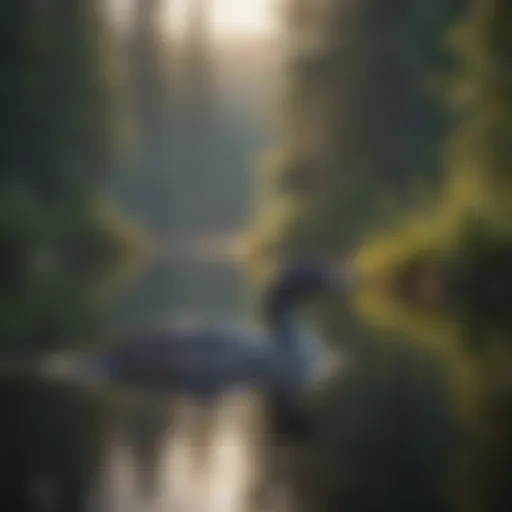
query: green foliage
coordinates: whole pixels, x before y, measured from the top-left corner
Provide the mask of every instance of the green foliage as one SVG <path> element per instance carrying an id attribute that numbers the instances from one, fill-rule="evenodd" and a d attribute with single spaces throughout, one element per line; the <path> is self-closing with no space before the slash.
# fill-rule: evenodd
<path id="1" fill-rule="evenodd" d="M 431 215 L 438 202 L 433 196 L 439 181 L 440 142 L 449 123 L 427 90 L 427 78 L 445 63 L 445 54 L 440 44 L 444 30 L 460 8 L 457 2 L 384 2 L 378 1 L 344 2 L 291 1 L 287 16 L 290 47 L 285 69 L 287 85 L 281 146 L 263 163 L 260 174 L 259 216 L 251 233 L 256 263 L 263 280 L 273 258 L 284 252 L 317 251 L 331 255 L 344 254 L 358 246 L 370 233 L 386 233 L 357 253 L 356 261 L 369 288 L 385 278 L 389 267 L 422 259 L 440 239 L 444 242 L 434 247 L 449 245 L 454 229 L 451 219 L 439 233 L 440 219 Z M 297 489 L 305 510 L 450 510 L 451 500 L 443 487 L 452 453 L 452 420 L 450 382 L 443 383 L 446 368 L 432 354 L 432 344 L 415 347 L 391 341 L 386 344 L 350 325 L 346 304 L 321 305 L 317 310 L 333 344 L 349 347 L 356 363 L 350 374 L 327 384 L 323 398 L 314 397 L 314 416 L 318 421 L 319 434 L 298 464 Z M 397 305 L 384 300 L 380 310 L 387 324 L 372 317 L 378 327 L 390 329 L 389 340 L 400 338 L 399 329 L 390 326 L 397 313 Z M 374 295 L 364 296 L 347 306 L 375 310 Z M 407 215 L 409 219 L 392 237 L 385 231 Z M 409 213 L 410 201 L 421 198 L 421 211 L 412 217 Z M 458 205 L 448 204 L 443 222 L 456 217 L 452 212 Z M 436 332 L 451 333 L 452 325 L 445 321 Z M 408 248 L 394 239 L 407 239 Z"/>
<path id="2" fill-rule="evenodd" d="M 363 233 L 383 226 L 390 203 L 399 201 L 402 205 L 414 197 L 413 188 L 418 179 L 430 189 L 437 180 L 438 146 L 447 124 L 438 105 L 434 104 L 426 88 L 426 79 L 446 60 L 439 41 L 444 29 L 460 8 L 457 2 L 435 2 L 431 5 L 394 3 L 385 6 L 382 2 L 362 2 L 346 7 L 334 1 L 319 3 L 305 0 L 290 2 L 284 14 L 290 43 L 285 61 L 286 91 L 284 99 L 282 148 L 274 152 L 276 156 L 263 164 L 261 171 L 263 198 L 259 197 L 261 220 L 256 219 L 254 231 L 255 244 L 262 253 L 268 250 L 270 257 L 279 238 L 279 247 L 345 251 L 358 245 Z M 288 211 L 282 216 L 275 212 Z"/>
<path id="3" fill-rule="evenodd" d="M 496 9 L 501 5 L 499 1 L 491 10 L 486 3 L 477 4 L 468 17 L 456 29 L 452 38 L 460 63 L 451 74 L 454 78 L 449 93 L 449 103 L 461 120 L 447 145 L 446 158 L 446 185 L 439 198 L 426 213 L 410 214 L 407 221 L 398 223 L 394 230 L 377 236 L 363 247 L 359 254 L 360 269 L 370 277 L 383 276 L 389 281 L 404 273 L 411 262 L 436 263 L 448 279 L 453 273 L 473 276 L 473 289 L 487 280 L 500 279 L 495 273 L 498 266 L 504 280 L 508 271 L 506 265 L 500 264 L 511 254 L 512 234 L 508 220 L 510 212 L 510 187 L 507 169 L 510 150 L 502 141 L 507 140 L 512 120 L 510 113 L 512 84 L 505 58 L 507 46 L 511 44 L 496 17 Z M 474 327 L 475 316 L 488 309 L 477 296 L 465 301 L 465 321 Z M 489 74 L 490 67 L 497 72 Z M 496 33 L 491 28 L 496 24 Z"/>
<path id="4" fill-rule="evenodd" d="M 419 268 L 435 264 L 448 299 L 439 308 L 429 309 L 414 303 L 409 295 L 398 297 L 384 287 L 367 293 L 360 303 L 366 317 L 380 325 L 422 340 L 442 353 L 450 364 L 458 405 L 466 424 L 467 438 L 455 481 L 460 510 L 502 511 L 510 507 L 509 487 L 512 461 L 510 437 L 510 406 L 512 399 L 509 365 L 512 352 L 510 314 L 512 232 L 510 226 L 510 172 L 512 124 L 511 35 L 512 10 L 510 2 L 498 1 L 476 1 L 466 18 L 453 31 L 450 41 L 458 60 L 447 81 L 447 97 L 456 125 L 445 152 L 445 185 L 436 204 L 432 205 L 429 213 L 413 216 L 390 232 L 380 234 L 361 249 L 358 262 L 369 280 L 393 281 L 407 273 L 412 261 L 416 262 L 416 274 L 408 277 L 417 280 Z"/>
<path id="5" fill-rule="evenodd" d="M 114 166 L 113 154 L 117 151 L 115 81 L 108 59 L 110 49 L 99 3 L 92 1 L 73 0 L 64 2 L 18 2 L 2 9 L 3 41 L 8 57 L 1 64 L 0 107 L 5 114 L 2 125 L 3 149 L 1 155 L 0 208 L 1 272 L 6 284 L 0 295 L 2 348 L 12 350 L 49 347 L 87 336 L 102 307 L 101 298 L 107 286 L 129 254 L 135 255 L 135 240 L 128 225 L 111 206 L 107 206 L 101 196 L 102 188 Z"/>

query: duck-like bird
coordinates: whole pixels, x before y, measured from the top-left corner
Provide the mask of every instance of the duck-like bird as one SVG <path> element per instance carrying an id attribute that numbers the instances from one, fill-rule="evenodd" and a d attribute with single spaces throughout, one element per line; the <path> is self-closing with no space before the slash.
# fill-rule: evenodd
<path id="1" fill-rule="evenodd" d="M 297 391 L 305 385 L 322 363 L 323 345 L 319 336 L 299 314 L 299 306 L 315 296 L 330 293 L 345 293 L 351 283 L 351 276 L 346 270 L 327 266 L 316 262 L 302 261 L 285 267 L 269 287 L 263 298 L 263 318 L 266 329 L 247 329 L 231 324 L 217 324 L 197 321 L 183 322 L 121 337 L 104 353 L 91 359 L 89 363 L 89 370 L 107 381 L 163 390 L 170 390 L 209 400 L 232 387 L 258 386 L 276 391 L 289 392 Z"/>
<path id="2" fill-rule="evenodd" d="M 263 295 L 263 329 L 248 329 L 226 323 L 213 324 L 199 321 L 180 323 L 122 336 L 104 352 L 89 358 L 82 373 L 104 382 L 132 386 L 142 389 L 169 392 L 188 396 L 203 402 L 211 402 L 234 389 L 247 388 L 260 390 L 267 394 L 275 412 L 284 417 L 296 410 L 295 405 L 302 398 L 317 374 L 332 362 L 320 335 L 300 316 L 300 306 L 313 297 L 325 294 L 346 294 L 354 279 L 347 267 L 327 265 L 322 262 L 301 260 L 284 266 Z"/>

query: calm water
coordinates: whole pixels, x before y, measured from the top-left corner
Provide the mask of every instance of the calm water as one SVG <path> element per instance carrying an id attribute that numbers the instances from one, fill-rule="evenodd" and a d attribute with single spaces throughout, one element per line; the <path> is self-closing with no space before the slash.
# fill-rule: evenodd
<path id="1" fill-rule="evenodd" d="M 133 391 L 93 388 L 30 375 L 3 375 L 0 386 L 0 511 L 16 512 L 244 512 L 258 474 L 261 448 L 259 403 L 247 394 L 229 397 L 214 410 L 202 409 L 178 397 L 159 397 L 137 394 Z M 436 359 L 409 343 L 401 343 L 394 334 L 370 336 L 366 328 L 350 327 L 349 314 L 346 318 L 347 331 L 340 342 L 354 350 L 356 372 L 342 375 L 341 385 L 318 412 L 324 431 L 315 442 L 316 449 L 301 462 L 293 461 L 300 483 L 294 486 L 294 498 L 310 504 L 308 511 L 338 511 L 341 504 L 355 504 L 351 510 L 366 512 L 452 511 L 445 490 L 446 477 L 461 438 L 452 421 L 452 410 L 443 372 Z M 149 268 L 120 302 L 113 316 L 116 322 L 135 325 L 190 311 L 206 315 L 223 315 L 243 318 L 251 314 L 243 275 L 236 268 L 224 265 L 182 263 Z M 485 379 L 500 392 L 494 395 L 503 401 L 503 418 L 482 417 L 508 434 L 511 394 L 503 390 L 509 370 L 498 372 L 498 366 L 489 366 Z M 265 510 L 281 512 L 288 509 L 279 505 Z M 338 493 L 344 485 L 345 494 Z"/>
<path id="2" fill-rule="evenodd" d="M 3 376 L 0 385 L 0 512 L 243 512 L 259 468 L 261 445 L 258 402 L 247 395 L 230 396 L 214 410 L 201 409 L 179 397 L 155 397 L 126 390 L 93 388 L 29 375 Z M 307 488 L 306 497 L 313 503 L 308 510 L 339 510 L 338 503 L 357 502 L 360 511 L 448 511 L 442 478 L 451 461 L 454 435 L 444 376 L 435 360 L 409 344 L 401 343 L 392 335 L 373 337 L 357 326 L 350 328 L 350 315 L 344 316 L 347 331 L 340 342 L 354 349 L 356 373 L 342 376 L 340 394 L 335 386 L 331 406 L 319 411 L 325 428 L 314 454 L 297 465 L 300 484 L 294 487 L 294 493 Z M 252 315 L 243 274 L 235 267 L 223 264 L 175 263 L 149 267 L 118 304 L 112 318 L 114 322 L 131 326 L 189 312 L 242 318 Z M 339 485 L 350 485 L 350 494 L 339 496 Z M 278 504 L 273 510 L 281 512 L 287 509 Z"/>
<path id="3" fill-rule="evenodd" d="M 248 415 L 247 400 L 233 396 L 215 411 L 203 411 L 180 399 L 144 396 L 121 390 L 89 389 L 83 386 L 20 375 L 3 377 L 0 387 L 0 409 L 3 413 L 0 428 L 0 510 L 13 511 L 101 512 L 174 511 L 243 510 L 240 504 L 250 472 L 250 457 L 245 453 Z M 236 269 L 223 265 L 175 264 L 149 268 L 121 301 L 115 313 L 116 321 L 130 325 L 144 323 L 170 315 L 193 311 L 203 314 L 245 316 L 248 311 L 243 277 Z M 212 451 L 208 456 L 200 455 L 203 445 Z M 202 444 L 205 436 L 211 440 Z"/>

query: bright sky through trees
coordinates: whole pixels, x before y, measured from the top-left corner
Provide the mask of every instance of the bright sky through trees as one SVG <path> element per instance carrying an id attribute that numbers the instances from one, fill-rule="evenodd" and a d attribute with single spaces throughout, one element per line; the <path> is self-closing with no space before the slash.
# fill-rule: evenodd
<path id="1" fill-rule="evenodd" d="M 275 14 L 272 9 L 273 0 L 210 0 L 211 25 L 214 37 L 218 39 L 237 39 L 247 37 L 267 36 L 274 28 Z M 182 30 L 190 0 L 172 0 L 169 4 L 168 10 L 169 14 L 169 25 L 171 32 L 178 33 Z"/>
<path id="2" fill-rule="evenodd" d="M 226 40 L 261 37 L 265 37 L 271 34 L 275 28 L 276 20 L 274 9 L 275 0 L 209 0 L 210 6 L 211 24 L 213 35 L 216 39 Z M 162 19 L 163 24 L 172 34 L 179 35 L 183 29 L 188 7 L 191 0 L 167 0 Z M 111 0 L 112 12 L 119 22 L 124 23 L 129 17 L 133 0 Z"/>

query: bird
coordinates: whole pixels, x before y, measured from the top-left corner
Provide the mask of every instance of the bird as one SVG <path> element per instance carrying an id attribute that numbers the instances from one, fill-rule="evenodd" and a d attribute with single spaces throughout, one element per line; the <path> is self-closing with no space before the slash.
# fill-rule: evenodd
<path id="1" fill-rule="evenodd" d="M 284 261 L 264 287 L 260 303 L 261 322 L 255 327 L 228 321 L 210 321 L 198 316 L 119 335 L 113 342 L 97 353 L 89 355 L 81 366 L 83 375 L 99 382 L 160 392 L 174 396 L 181 395 L 198 403 L 207 415 L 215 410 L 215 405 L 232 391 L 247 389 L 261 393 L 263 400 L 265 429 L 269 432 L 268 443 L 261 451 L 262 481 L 257 480 L 248 498 L 257 510 L 271 498 L 273 486 L 282 480 L 286 470 L 281 468 L 281 449 L 313 438 L 316 432 L 315 419 L 305 411 L 303 399 L 314 384 L 316 379 L 332 362 L 332 354 L 318 329 L 307 319 L 302 307 L 315 298 L 324 295 L 347 296 L 355 280 L 350 266 L 334 264 L 317 259 L 301 259 Z M 189 428 L 199 425 L 202 417 L 194 416 Z"/>
<path id="2" fill-rule="evenodd" d="M 300 314 L 300 306 L 315 296 L 346 293 L 354 279 L 346 268 L 314 260 L 299 260 L 283 265 L 264 293 L 261 307 L 264 326 L 250 329 L 232 322 L 215 322 L 194 318 L 119 336 L 107 349 L 89 359 L 86 364 L 87 371 L 101 380 L 112 383 L 134 385 L 144 389 L 167 390 L 186 395 L 204 402 L 212 401 L 230 389 L 247 387 L 263 389 L 282 400 L 300 396 L 325 362 L 325 345 L 320 335 Z"/>

